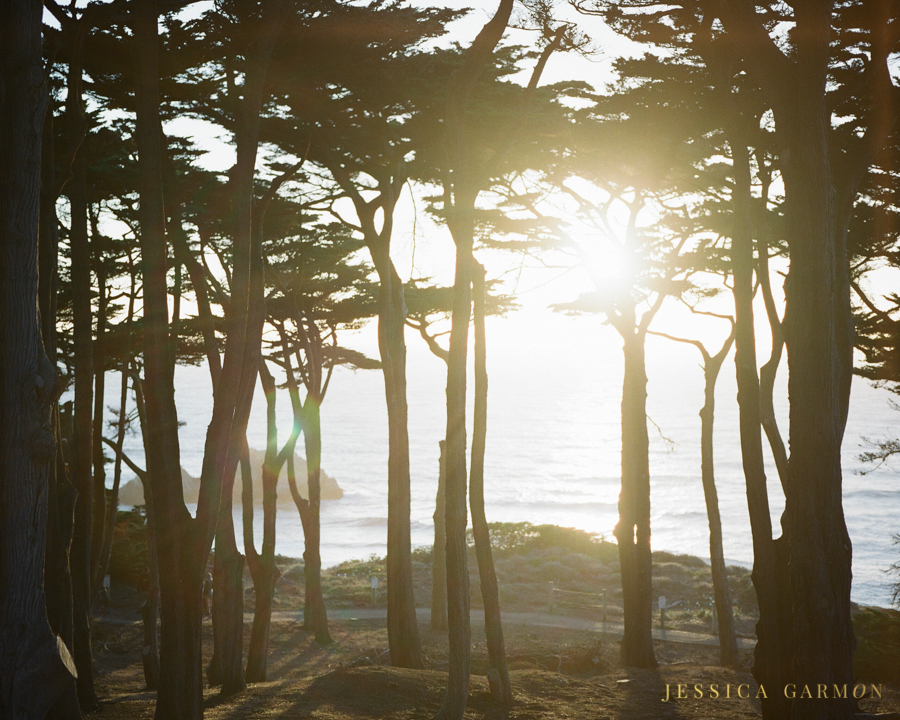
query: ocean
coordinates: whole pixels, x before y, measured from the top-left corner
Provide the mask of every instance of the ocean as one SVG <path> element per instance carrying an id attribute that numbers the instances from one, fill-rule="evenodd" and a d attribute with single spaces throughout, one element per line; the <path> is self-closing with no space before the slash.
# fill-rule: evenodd
<path id="1" fill-rule="evenodd" d="M 489 406 L 485 488 L 487 516 L 490 521 L 525 521 L 581 528 L 611 539 L 617 516 L 620 459 L 621 343 L 613 330 L 595 318 L 575 318 L 533 312 L 488 320 Z M 347 560 L 385 554 L 387 506 L 387 424 L 381 373 L 337 369 L 322 408 L 323 467 L 344 489 L 343 499 L 322 502 L 322 556 L 325 567 Z M 652 336 L 647 343 L 653 549 L 709 556 L 708 527 L 700 478 L 699 412 L 703 399 L 699 351 L 692 347 Z M 885 572 L 898 557 L 892 536 L 900 531 L 900 466 L 887 464 L 872 472 L 857 459 L 865 438 L 885 438 L 897 427 L 900 413 L 890 406 L 891 393 L 855 378 L 843 451 L 845 516 L 853 546 L 853 600 L 865 604 L 889 606 L 891 577 Z M 412 331 L 408 336 L 409 419 L 412 489 L 412 541 L 415 546 L 430 545 L 438 469 L 438 443 L 445 433 L 445 367 Z M 733 354 L 723 365 L 717 388 L 715 466 L 727 562 L 748 565 L 752 562 L 751 537 L 739 447 L 738 419 Z M 206 367 L 179 367 L 176 372 L 176 399 L 179 411 L 182 464 L 191 474 L 199 474 L 212 399 Z M 277 553 L 302 556 L 304 539 L 298 515 L 290 505 L 280 505 L 277 524 Z M 262 392 L 258 388 L 248 431 L 250 447 L 264 448 L 265 420 Z M 773 464 L 769 463 L 768 483 L 773 524 L 777 529 L 784 500 Z M 775 403 L 783 435 L 787 434 L 786 366 L 781 367 Z M 291 426 L 289 402 L 285 393 L 279 400 L 280 438 L 286 438 Z M 373 327 L 350 339 L 354 346 L 375 353 Z M 144 461 L 139 437 L 130 436 L 125 447 L 135 460 Z M 117 376 L 108 377 L 107 405 L 117 404 Z M 261 509 L 254 526 L 261 536 Z M 287 487 L 281 487 L 278 496 L 288 498 Z"/>

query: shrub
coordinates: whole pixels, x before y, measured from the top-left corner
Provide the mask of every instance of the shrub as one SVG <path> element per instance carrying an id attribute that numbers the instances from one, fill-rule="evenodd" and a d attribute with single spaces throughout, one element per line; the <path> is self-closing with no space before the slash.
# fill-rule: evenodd
<path id="1" fill-rule="evenodd" d="M 573 528 L 566 528 L 553 525 L 540 525 L 533 528 L 537 536 L 530 544 L 534 547 L 541 548 L 556 547 L 583 554 L 596 555 L 599 546 L 604 545 L 604 540 L 595 533 Z"/>
<path id="2" fill-rule="evenodd" d="M 853 617 L 853 624 L 857 639 L 857 645 L 854 655 L 854 674 L 863 682 L 885 682 L 893 684 L 900 682 L 900 612 L 883 608 L 864 608 Z"/>
<path id="3" fill-rule="evenodd" d="M 527 522 L 494 522 L 489 524 L 492 548 L 502 553 L 523 548 L 536 536 L 534 526 Z M 473 532 L 470 528 L 467 532 L 467 543 L 470 547 L 474 546 Z"/>
<path id="4" fill-rule="evenodd" d="M 656 551 L 652 553 L 652 559 L 654 563 L 675 563 L 683 566 L 697 568 L 708 568 L 707 563 L 701 558 L 689 555 L 672 553 L 664 551 Z"/>

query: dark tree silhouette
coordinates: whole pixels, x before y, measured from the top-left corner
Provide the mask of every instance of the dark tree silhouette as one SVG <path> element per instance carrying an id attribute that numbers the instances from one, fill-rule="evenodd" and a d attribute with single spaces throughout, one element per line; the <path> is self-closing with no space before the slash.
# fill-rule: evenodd
<path id="1" fill-rule="evenodd" d="M 513 0 L 502 0 L 493 17 L 482 29 L 467 52 L 462 66 L 451 77 L 447 93 L 446 130 L 449 164 L 444 182 L 444 213 L 456 247 L 455 275 L 448 355 L 446 443 L 445 447 L 447 590 L 448 599 L 449 677 L 444 701 L 436 717 L 440 720 L 457 720 L 462 718 L 467 701 L 470 667 L 469 583 L 465 534 L 467 522 L 466 501 L 467 479 L 466 456 L 466 375 L 468 334 L 471 315 L 475 205 L 479 190 L 478 175 L 466 141 L 466 112 L 473 89 L 505 31 L 512 11 Z"/>
<path id="2" fill-rule="evenodd" d="M 652 639 L 652 558 L 650 540 L 650 488 L 649 439 L 647 427 L 647 380 L 645 358 L 646 338 L 652 323 L 667 297 L 679 295 L 691 288 L 685 277 L 690 274 L 681 255 L 690 234 L 683 231 L 657 238 L 638 225 L 638 217 L 645 204 L 645 194 L 634 188 L 631 200 L 623 200 L 630 214 L 623 238 L 619 240 L 606 218 L 612 201 L 600 207 L 585 203 L 583 209 L 599 215 L 601 231 L 613 245 L 609 248 L 633 260 L 639 266 L 627 270 L 621 283 L 606 283 L 589 260 L 582 257 L 597 289 L 573 303 L 556 306 L 567 312 L 601 312 L 623 340 L 624 365 L 621 410 L 622 444 L 622 474 L 618 521 L 614 529 L 619 551 L 623 593 L 624 629 L 621 651 L 622 663 L 636 667 L 656 667 Z M 584 249 L 558 225 L 555 231 L 565 244 L 583 256 Z"/>
<path id="3" fill-rule="evenodd" d="M 17 720 L 40 720 L 72 679 L 75 672 L 66 644 L 52 634 L 47 620 L 43 587 L 43 567 L 47 520 L 47 497 L 50 465 L 56 461 L 56 445 L 52 427 L 52 411 L 60 389 L 56 374 L 44 351 L 38 314 L 38 230 L 41 178 L 41 136 L 47 101 L 41 54 L 41 4 L 12 0 L 0 6 L 0 124 L 0 247 L 0 388 L 0 612 L 0 673 L 6 680 L 0 699 L 0 715 Z"/>
<path id="4" fill-rule="evenodd" d="M 853 326 L 848 259 L 848 231 L 859 189 L 900 118 L 900 94 L 891 77 L 888 61 L 897 48 L 900 31 L 896 7 L 889 2 L 765 3 L 742 1 L 714 4 L 689 2 L 673 4 L 655 18 L 658 37 L 669 38 L 682 32 L 695 47 L 708 47 L 711 40 L 740 63 L 738 68 L 758 90 L 762 104 L 772 110 L 775 146 L 784 187 L 784 223 L 791 268 L 785 285 L 786 307 L 782 330 L 788 357 L 790 408 L 790 455 L 783 484 L 786 496 L 782 539 L 773 542 L 759 444 L 760 401 L 749 320 L 738 318 L 738 368 L 742 376 L 744 425 L 748 495 L 754 527 L 755 581 L 760 602 L 760 623 L 755 672 L 759 682 L 765 676 L 777 687 L 787 682 L 841 684 L 851 682 L 854 639 L 850 616 L 851 547 L 841 504 L 840 448 L 847 416 L 852 369 Z M 815 699 L 808 703 L 774 700 L 763 704 L 764 717 L 847 718 L 854 714 L 851 699 Z M 752 269 L 752 236 L 743 219 L 737 217 L 735 243 L 745 295 Z M 621 25 L 631 22 L 621 10 L 630 5 L 650 20 L 646 3 L 587 2 Z M 744 182 L 748 138 L 731 135 L 737 181 Z M 747 317 L 748 304 L 745 296 L 737 313 Z"/>
<path id="5" fill-rule="evenodd" d="M 84 37 L 88 29 L 86 16 L 78 20 L 68 20 L 72 41 L 67 77 L 66 119 L 68 127 L 69 152 L 73 155 L 72 178 L 67 185 L 70 207 L 69 237 L 71 258 L 74 370 L 74 398 L 72 447 L 70 451 L 70 464 L 72 480 L 77 492 L 71 555 L 74 623 L 74 658 L 78 670 L 77 685 L 80 706 L 85 712 L 98 708 L 93 679 L 93 662 L 91 644 L 91 545 L 93 514 L 93 447 L 92 430 L 94 365 L 93 352 L 91 257 L 88 234 L 88 208 L 85 153 L 83 140 L 87 127 L 82 102 L 82 65 Z"/>
<path id="6" fill-rule="evenodd" d="M 783 330 L 788 355 L 790 407 L 790 443 L 784 524 L 790 551 L 790 602 L 793 610 L 791 682 L 841 684 L 851 682 L 854 638 L 850 616 L 851 550 L 841 503 L 841 446 L 848 409 L 852 368 L 853 324 L 851 312 L 847 248 L 847 235 L 852 208 L 860 185 L 898 119 L 898 90 L 892 82 L 887 62 L 899 39 L 895 7 L 880 1 L 857 17 L 869 54 L 862 70 L 851 81 L 870 102 L 856 114 L 857 132 L 842 136 L 832 129 L 832 107 L 827 94 L 833 14 L 841 9 L 841 3 L 799 3 L 794 7 L 790 54 L 780 49 L 751 3 L 740 2 L 720 6 L 719 13 L 727 39 L 741 56 L 748 72 L 764 91 L 773 109 L 787 202 L 785 212 L 791 267 L 785 287 L 786 306 Z M 854 713 L 851 700 L 792 702 L 791 718 L 850 718 Z M 843 144 L 847 154 L 833 152 Z"/>
<path id="7" fill-rule="evenodd" d="M 719 638 L 720 658 L 723 665 L 737 667 L 739 658 L 734 623 L 731 594 L 728 585 L 724 556 L 722 531 L 714 469 L 713 435 L 715 408 L 715 386 L 722 365 L 734 342 L 734 321 L 732 317 L 716 316 L 731 321 L 732 329 L 719 351 L 712 356 L 702 342 L 674 336 L 661 332 L 651 331 L 651 334 L 658 335 L 674 341 L 694 345 L 700 352 L 703 360 L 704 382 L 704 404 L 700 411 L 701 425 L 701 474 L 710 532 L 710 561 Z"/>
<path id="8" fill-rule="evenodd" d="M 387 627 L 392 666 L 423 668 L 414 596 L 410 532 L 410 487 L 404 286 L 391 257 L 395 207 L 412 172 L 408 157 L 415 148 L 408 135 L 408 123 L 396 123 L 396 115 L 414 113 L 417 103 L 431 99 L 415 83 L 425 75 L 417 45 L 442 33 L 445 24 L 458 15 L 455 11 L 417 8 L 401 4 L 375 4 L 365 7 L 333 4 L 317 18 L 304 18 L 284 33 L 293 42 L 285 45 L 280 67 L 291 66 L 291 72 L 284 72 L 286 104 L 291 107 L 298 130 L 290 147 L 297 156 L 306 156 L 326 169 L 337 187 L 352 202 L 356 218 L 338 217 L 363 237 L 379 280 L 378 337 L 388 415 L 388 445 Z M 361 40 L 349 47 L 346 41 L 348 31 Z M 304 47 L 303 64 L 298 62 L 297 47 Z M 406 93 L 418 89 L 416 98 Z"/>
<path id="9" fill-rule="evenodd" d="M 452 296 L 452 288 L 426 285 L 421 281 L 412 281 L 405 286 L 408 311 L 407 325 L 418 331 L 431 352 L 446 364 L 448 360 L 448 351 L 440 344 L 432 326 L 436 319 L 443 319 L 448 315 Z M 446 557 L 446 479 L 444 455 L 446 442 L 442 439 L 439 443 L 439 468 L 435 507 L 433 518 L 435 527 L 432 563 L 431 626 L 434 630 L 447 630 Z M 479 294 L 480 314 L 503 315 L 514 306 L 512 298 L 505 295 L 492 295 L 487 292 L 490 283 L 485 283 L 484 292 Z M 483 516 L 483 499 L 473 498 L 473 521 L 476 514 Z M 482 547 L 487 535 L 480 531 L 477 545 Z M 493 560 L 484 558 L 491 566 L 491 570 L 485 570 L 485 577 L 493 572 Z M 498 652 L 495 643 L 492 657 L 506 654 Z M 493 601 L 485 601 L 485 610 L 493 606 Z M 487 393 L 477 393 L 479 403 Z M 484 427 L 479 427 L 474 430 L 480 434 Z M 486 387 L 486 381 L 479 384 L 479 388 Z M 475 356 L 480 356 L 483 343 Z M 473 453 L 475 453 L 475 443 L 473 439 Z M 499 611 L 499 602 L 495 605 Z"/>
<path id="10" fill-rule="evenodd" d="M 231 174 L 235 216 L 231 279 L 231 306 L 222 372 L 214 394 L 213 415 L 207 434 L 196 519 L 191 517 L 185 506 L 182 489 L 173 382 L 174 355 L 171 348 L 165 280 L 167 257 L 162 181 L 164 166 L 159 98 L 158 10 L 155 2 L 142 3 L 134 9 L 135 41 L 138 64 L 137 97 L 137 136 L 140 168 L 141 232 L 144 289 L 144 349 L 148 430 L 148 471 L 153 488 L 151 508 L 157 522 L 159 559 L 166 572 L 161 575 L 161 676 L 155 717 L 201 718 L 202 686 L 200 655 L 201 592 L 207 557 L 215 528 L 224 477 L 234 478 L 257 371 L 262 323 L 262 253 L 252 231 L 252 184 L 258 143 L 259 119 L 266 65 L 287 7 L 283 1 L 264 2 L 256 25 L 257 41 L 246 59 L 247 68 L 236 128 L 237 163 Z"/>
<path id="11" fill-rule="evenodd" d="M 56 443 L 56 460 L 49 466 L 47 536 L 44 563 L 44 585 L 48 620 L 52 631 L 59 636 L 68 648 L 74 648 L 74 621 L 70 553 L 76 491 L 69 478 L 61 440 L 58 402 L 54 400 L 51 423 Z M 57 321 L 59 278 L 59 224 L 56 205 L 68 176 L 59 177 L 55 165 L 56 132 L 52 103 L 49 103 L 43 127 L 41 155 L 41 187 L 39 233 L 39 304 L 43 344 L 51 365 L 56 366 L 58 342 Z M 81 714 L 74 677 L 47 714 L 48 720 L 80 720 Z M 45 82 L 49 83 L 49 72 Z"/>
<path id="12" fill-rule="evenodd" d="M 269 268 L 274 287 L 268 301 L 269 321 L 278 331 L 278 339 L 269 358 L 284 371 L 296 428 L 303 431 L 308 497 L 302 498 L 289 472 L 290 492 L 300 515 L 304 533 L 304 623 L 314 632 L 318 644 L 331 643 L 321 582 L 320 525 L 322 435 L 321 430 L 321 409 L 336 366 L 376 368 L 380 365 L 359 353 L 340 346 L 337 340 L 340 327 L 356 327 L 376 310 L 375 292 L 367 278 L 371 267 L 351 260 L 352 256 L 362 248 L 362 242 L 353 238 L 341 224 L 333 224 L 291 229 L 297 236 L 272 245 Z M 266 397 L 275 392 L 273 380 Z M 301 399 L 300 388 L 306 391 Z"/>
<path id="13" fill-rule="evenodd" d="M 475 371 L 473 434 L 470 467 L 470 504 L 474 537 L 484 609 L 490 668 L 489 675 L 491 694 L 501 704 L 511 704 L 510 687 L 500 614 L 499 594 L 493 560 L 489 528 L 484 509 L 484 460 L 487 424 L 487 385 L 485 316 L 490 315 L 503 315 L 515 304 L 510 296 L 490 295 L 482 266 L 473 259 L 475 266 L 472 279 Z M 417 330 L 433 354 L 447 364 L 450 354 L 440 343 L 431 326 L 435 319 L 447 316 L 454 288 L 424 285 L 420 280 L 407 283 L 409 314 L 406 324 Z M 440 441 L 439 473 L 435 514 L 435 542 L 433 548 L 432 573 L 431 626 L 437 630 L 447 630 L 446 559 L 446 477 L 444 456 L 446 441 Z"/>
<path id="14" fill-rule="evenodd" d="M 783 525 L 784 533 L 781 538 L 773 539 L 763 454 L 759 377 L 757 371 L 753 303 L 753 255 L 749 151 L 743 138 L 736 140 L 733 132 L 730 144 L 734 168 L 733 223 L 731 249 L 735 304 L 735 357 L 738 393 L 741 452 L 746 485 L 754 552 L 754 568 L 752 576 L 760 610 L 755 653 L 754 675 L 758 682 L 777 686 L 788 682 L 791 607 L 787 604 L 787 528 Z M 775 695 L 762 703 L 764 714 L 773 717 L 787 717 L 790 713 L 786 698 Z"/>
<path id="15" fill-rule="evenodd" d="M 121 457 L 137 475 L 141 482 L 146 506 L 148 510 L 146 522 L 148 553 L 146 599 L 141 607 L 141 612 L 144 634 L 144 642 L 142 652 L 142 663 L 145 681 L 148 688 L 154 690 L 158 689 L 160 676 L 159 635 L 160 596 L 159 537 L 156 527 L 156 520 L 152 511 L 153 505 L 153 486 L 147 473 L 135 466 L 123 452 Z M 150 446 L 149 441 L 150 434 L 143 388 L 143 381 L 136 371 L 132 377 L 133 390 L 137 413 L 140 425 L 145 457 L 149 457 Z"/>
<path id="16" fill-rule="evenodd" d="M 295 424 L 288 440 L 279 452 L 277 444 L 276 401 L 275 382 L 265 363 L 261 360 L 259 373 L 265 396 L 267 411 L 267 440 L 262 470 L 264 523 L 261 553 L 256 551 L 253 536 L 253 521 L 254 509 L 252 475 L 248 449 L 245 445 L 241 461 L 243 524 L 243 536 L 245 552 L 255 591 L 255 604 L 246 671 L 247 683 L 266 681 L 268 641 L 275 584 L 280 574 L 275 562 L 275 525 L 277 502 L 277 485 L 280 474 L 289 454 L 293 454 L 300 431 L 299 425 Z"/>
<path id="17" fill-rule="evenodd" d="M 470 505 L 473 531 L 485 617 L 485 628 L 490 666 L 488 677 L 491 695 L 500 704 L 509 705 L 513 702 L 500 613 L 499 591 L 492 553 L 490 534 L 484 506 L 484 463 L 487 429 L 487 401 L 488 385 L 485 320 L 486 314 L 486 284 L 484 267 L 473 260 L 472 286 L 474 337 L 474 410 L 470 473 Z"/>
<path id="18" fill-rule="evenodd" d="M 431 629 L 438 631 L 448 631 L 447 606 L 446 543 L 446 487 L 445 452 L 446 441 L 442 439 L 439 443 L 439 454 L 438 487 L 436 492 L 435 511 L 433 515 L 434 529 L 434 542 L 432 550 L 432 585 L 431 610 Z"/>

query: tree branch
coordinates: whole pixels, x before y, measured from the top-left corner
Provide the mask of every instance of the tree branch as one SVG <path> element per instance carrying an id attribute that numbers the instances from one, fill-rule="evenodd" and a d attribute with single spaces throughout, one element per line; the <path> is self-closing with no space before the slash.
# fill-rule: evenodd
<path id="1" fill-rule="evenodd" d="M 786 83 L 792 75 L 793 63 L 778 47 L 765 28 L 762 18 L 756 11 L 753 0 L 712 0 L 710 9 L 721 21 L 733 46 L 745 62 L 749 73 L 755 78 L 757 82 L 771 94 L 771 99 L 783 98 Z"/>

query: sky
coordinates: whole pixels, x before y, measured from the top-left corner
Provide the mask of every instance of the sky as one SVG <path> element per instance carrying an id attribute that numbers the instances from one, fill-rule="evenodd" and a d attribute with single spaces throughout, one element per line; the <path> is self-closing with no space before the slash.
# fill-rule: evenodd
<path id="1" fill-rule="evenodd" d="M 506 252 L 477 250 L 477 258 L 486 266 L 489 279 L 503 279 L 504 291 L 515 295 L 519 308 L 506 319 L 492 319 L 489 326 L 494 349 L 503 352 L 503 343 L 516 348 L 522 334 L 534 333 L 536 327 L 550 327 L 555 320 L 549 307 L 575 299 L 580 294 L 595 289 L 590 274 L 573 257 L 550 253 L 537 257 Z M 434 223 L 424 211 L 424 203 L 408 185 L 397 208 L 391 255 L 402 279 L 430 278 L 438 284 L 449 285 L 453 281 L 454 246 L 447 229 Z M 577 17 L 566 3 L 558 4 L 566 19 L 576 21 L 580 29 L 593 37 L 595 53 L 591 57 L 557 54 L 551 57 L 541 83 L 575 79 L 585 80 L 599 88 L 615 80 L 611 65 L 618 56 L 639 53 L 642 47 L 618 37 L 595 18 Z M 727 322 L 693 315 L 685 306 L 670 298 L 652 327 L 670 334 L 701 340 L 716 350 L 728 331 Z M 191 136 L 207 152 L 200 162 L 209 169 L 224 171 L 234 163 L 234 152 L 228 137 L 221 137 L 219 130 L 196 120 L 181 119 L 167 123 L 166 132 Z M 597 318 L 560 321 L 566 332 L 553 332 L 553 344 L 548 347 L 535 342 L 534 352 L 571 354 L 584 352 L 584 334 L 597 332 Z M 571 229 L 605 282 L 613 282 L 628 269 L 608 254 L 596 251 L 600 244 L 589 226 L 574 224 Z M 457 41 L 467 46 L 493 12 L 493 6 L 476 9 L 452 25 L 450 35 L 440 42 Z M 371 355 L 378 355 L 374 322 L 347 338 L 348 344 Z M 758 298 L 756 317 L 759 359 L 763 362 L 769 354 L 769 334 L 761 302 Z M 667 343 L 655 341 L 647 345 L 651 360 L 678 357 L 695 364 L 696 360 L 690 353 L 674 353 Z M 729 293 L 724 293 L 717 299 L 704 305 L 705 309 L 727 314 L 733 312 Z M 776 301 L 783 310 L 781 283 L 787 266 L 775 261 L 773 268 Z M 534 43 L 536 33 L 510 29 L 503 41 L 525 44 Z M 868 281 L 875 294 L 889 289 L 897 274 L 889 273 Z M 454 1 L 433 3 L 456 8 L 467 7 L 468 3 Z M 202 2 L 190 6 L 189 12 L 199 12 L 211 4 Z M 606 332 L 604 342 L 620 344 L 614 333 Z M 524 70 L 521 80 L 526 80 L 531 68 Z M 353 214 L 348 202 L 341 210 Z M 408 343 L 421 342 L 411 336 Z"/>
<path id="2" fill-rule="evenodd" d="M 487 268 L 488 279 L 503 280 L 503 291 L 515 295 L 519 307 L 515 315 L 546 316 L 551 305 L 572 301 L 580 294 L 595 289 L 591 277 L 572 255 L 543 253 L 539 257 L 508 252 L 477 250 L 476 257 Z M 448 285 L 453 283 L 454 247 L 449 232 L 429 219 L 419 192 L 408 185 L 395 212 L 395 230 L 392 240 L 392 257 L 402 279 L 429 278 L 437 284 Z M 541 80 L 542 85 L 579 78 L 599 88 L 615 80 L 612 64 L 618 56 L 639 54 L 642 47 L 615 34 L 596 18 L 578 14 L 565 2 L 557 2 L 560 19 L 574 23 L 592 39 L 592 52 L 587 55 L 556 53 L 550 59 Z M 194 119 L 180 119 L 167 123 L 166 132 L 191 136 L 206 153 L 199 161 L 207 169 L 224 171 L 234 163 L 234 148 L 218 129 Z M 603 281 L 617 283 L 619 272 L 625 270 L 608 251 L 599 250 L 601 245 L 591 227 L 575 222 L 568 230 L 577 239 Z M 692 318 L 690 312 L 668 300 L 658 321 L 672 334 L 698 334 L 714 343 L 720 333 L 718 323 Z M 492 14 L 495 6 L 483 4 L 452 24 L 448 35 L 436 42 L 443 44 L 455 41 L 467 46 Z M 527 18 L 519 4 L 502 42 L 528 46 L 536 43 L 538 33 L 514 28 L 527 25 Z M 353 340 L 359 349 L 372 350 L 375 346 L 375 327 L 371 324 Z M 438 1 L 431 5 L 459 9 L 471 8 L 472 4 L 455 0 Z M 351 204 L 347 201 L 338 207 L 348 218 L 354 216 Z M 187 12 L 198 15 L 208 4 L 203 2 L 192 5 Z M 526 66 L 517 81 L 526 83 L 532 67 Z M 709 309 L 727 311 L 727 302 L 712 304 Z M 266 155 L 265 148 L 260 153 L 259 167 L 263 166 Z M 620 219 L 618 230 L 624 230 L 624 220 Z"/>

